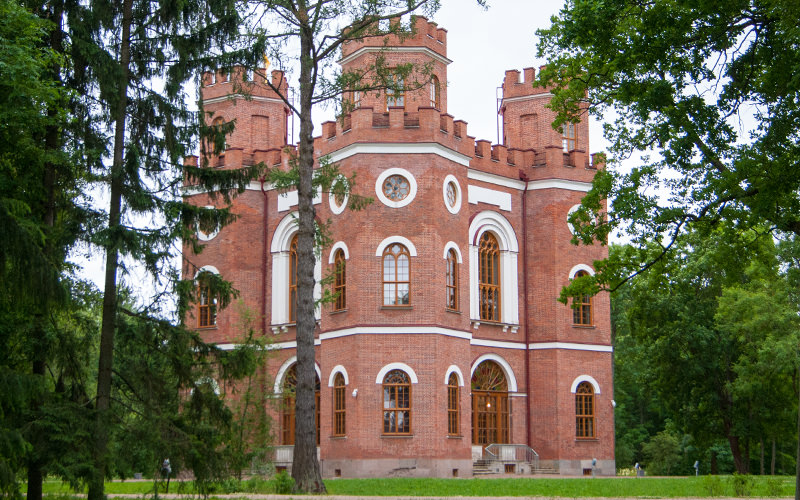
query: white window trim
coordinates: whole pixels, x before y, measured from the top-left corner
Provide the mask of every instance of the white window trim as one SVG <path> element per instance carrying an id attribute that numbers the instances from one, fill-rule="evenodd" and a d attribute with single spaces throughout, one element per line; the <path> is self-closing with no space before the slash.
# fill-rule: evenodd
<path id="1" fill-rule="evenodd" d="M 446 372 L 444 381 L 445 385 L 448 385 L 451 373 L 455 373 L 457 377 L 459 383 L 458 385 L 462 387 L 464 386 L 464 377 L 460 369 L 455 365 L 450 365 Z"/>
<path id="2" fill-rule="evenodd" d="M 347 206 L 349 199 L 349 193 L 345 195 L 341 205 L 337 205 L 334 193 L 330 191 L 329 196 L 329 206 L 333 214 L 338 215 L 344 211 Z M 331 185 L 332 188 L 335 183 L 342 182 L 347 184 L 347 180 L 344 176 L 340 175 L 335 179 Z"/>
<path id="3" fill-rule="evenodd" d="M 375 188 L 378 199 L 385 205 L 392 208 L 399 208 L 409 205 L 414 199 L 417 192 L 417 183 L 413 175 L 407 170 L 400 168 L 389 168 L 381 173 L 376 180 Z M 409 193 L 407 197 L 399 201 L 394 201 L 387 198 L 383 192 L 383 184 L 386 178 L 393 175 L 401 175 L 409 181 Z"/>
<path id="4" fill-rule="evenodd" d="M 220 274 L 219 270 L 215 267 L 210 265 L 205 265 L 198 269 L 196 273 L 195 274 L 194 279 L 198 279 L 197 278 L 201 272 L 208 272 L 212 273 L 216 275 L 220 275 Z"/>
<path id="5" fill-rule="evenodd" d="M 218 235 L 220 231 L 219 225 L 215 230 L 210 233 L 205 233 L 201 231 L 198 223 L 196 226 L 196 232 L 197 236 L 200 241 L 209 241 L 213 239 Z M 210 209 L 214 209 L 215 207 L 211 205 L 207 205 L 203 208 Z"/>
<path id="6" fill-rule="evenodd" d="M 336 374 L 341 373 L 343 376 L 345 385 L 349 385 L 349 379 L 348 374 L 345 368 L 341 365 L 336 365 L 332 370 L 329 377 L 328 387 L 334 387 L 334 383 Z"/>
<path id="7" fill-rule="evenodd" d="M 280 367 L 276 376 L 273 391 L 274 395 L 281 395 L 283 382 L 287 371 L 291 366 L 297 362 L 297 356 L 292 356 L 285 361 Z M 321 380 L 321 372 L 319 366 L 315 363 L 315 369 L 317 377 Z"/>
<path id="8" fill-rule="evenodd" d="M 489 360 L 496 362 L 503 369 L 508 385 L 508 391 L 509 393 L 518 391 L 516 378 L 510 365 L 506 360 L 497 354 L 489 353 L 481 356 L 472 364 L 470 376 L 472 376 L 479 365 L 483 362 Z"/>
<path id="9" fill-rule="evenodd" d="M 349 253 L 348 249 L 346 245 L 343 241 L 339 241 L 334 244 L 331 249 L 329 256 L 329 264 L 335 264 L 335 257 L 336 251 L 340 249 L 343 251 L 345 260 L 349 260 Z"/>
<path id="10" fill-rule="evenodd" d="M 411 257 L 417 257 L 417 251 L 413 243 L 409 240 L 402 236 L 396 235 L 388 237 L 381 241 L 376 250 L 376 254 L 375 255 L 380 257 L 383 256 L 384 250 L 389 246 L 396 243 L 404 245 L 408 250 Z"/>
<path id="11" fill-rule="evenodd" d="M 298 230 L 297 223 L 297 212 L 291 212 L 283 218 L 274 232 L 271 244 L 272 262 L 272 301 L 271 324 L 278 325 L 289 323 L 289 285 L 288 281 L 289 275 L 289 252 L 292 239 Z M 315 282 L 314 291 L 314 297 L 315 301 L 322 297 L 322 291 L 320 283 L 322 274 L 320 258 L 315 258 L 314 275 Z M 319 306 L 315 306 L 315 319 L 321 319 L 321 312 Z"/>
<path id="12" fill-rule="evenodd" d="M 584 271 L 593 276 L 595 275 L 595 271 L 589 266 L 585 264 L 577 264 L 570 270 L 569 275 L 570 280 L 574 279 L 576 274 L 580 271 Z"/>
<path id="13" fill-rule="evenodd" d="M 459 247 L 456 243 L 452 241 L 448 241 L 444 246 L 443 257 L 446 261 L 450 249 L 454 250 L 456 254 L 458 263 L 461 264 L 463 263 L 461 252 Z"/>
<path id="14" fill-rule="evenodd" d="M 583 382 L 588 382 L 593 386 L 594 394 L 599 394 L 601 393 L 599 384 L 592 376 L 588 375 L 581 375 L 572 382 L 570 391 L 574 394 L 577 390 L 578 385 Z"/>
<path id="15" fill-rule="evenodd" d="M 404 372 L 410 377 L 411 383 L 416 384 L 418 383 L 418 379 L 416 374 L 411 367 L 404 363 L 398 362 L 393 362 L 395 363 L 390 363 L 381 368 L 376 378 L 376 384 L 383 384 L 383 380 L 387 373 L 393 370 L 400 370 Z"/>
<path id="16" fill-rule="evenodd" d="M 443 198 L 445 206 L 450 213 L 456 214 L 460 211 L 462 204 L 463 197 L 462 196 L 462 191 L 459 183 L 454 175 L 450 174 L 445 177 L 442 187 L 443 193 Z M 456 188 L 456 200 L 454 206 L 449 206 L 447 198 L 447 187 L 450 182 L 454 184 Z"/>
<path id="17" fill-rule="evenodd" d="M 518 257 L 518 245 L 516 236 L 513 228 L 506 218 L 499 213 L 487 210 L 476 215 L 469 227 L 469 275 L 470 319 L 480 322 L 479 285 L 479 244 L 480 238 L 484 232 L 491 231 L 497 238 L 500 250 L 501 321 L 503 323 L 515 325 L 519 324 Z"/>

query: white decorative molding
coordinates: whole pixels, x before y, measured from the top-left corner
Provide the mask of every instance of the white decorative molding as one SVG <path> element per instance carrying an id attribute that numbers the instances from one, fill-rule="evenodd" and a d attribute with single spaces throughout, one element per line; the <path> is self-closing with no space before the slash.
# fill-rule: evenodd
<path id="1" fill-rule="evenodd" d="M 336 365 L 331 371 L 329 376 L 328 387 L 333 387 L 334 383 L 335 375 L 338 373 L 342 373 L 344 379 L 345 385 L 349 385 L 349 379 L 348 374 L 345 368 L 341 365 Z"/>
<path id="2" fill-rule="evenodd" d="M 459 247 L 456 243 L 452 241 L 448 241 L 444 246 L 443 257 L 446 261 L 450 249 L 455 251 L 458 263 L 460 264 L 463 262 L 461 252 Z"/>
<path id="3" fill-rule="evenodd" d="M 519 324 L 518 291 L 518 242 L 512 226 L 506 218 L 497 212 L 486 210 L 477 214 L 470 224 L 469 231 L 469 240 L 470 320 L 480 321 L 479 296 L 479 252 L 478 245 L 481 235 L 487 231 L 491 231 L 497 238 L 500 249 L 500 262 L 501 274 L 500 278 L 501 296 L 501 322 L 513 325 Z"/>
<path id="4" fill-rule="evenodd" d="M 450 213 L 456 214 L 460 211 L 462 204 L 462 191 L 459 183 L 454 175 L 450 174 L 445 177 L 442 185 L 444 202 L 445 206 Z M 454 205 L 449 205 L 447 194 L 447 186 L 451 183 L 455 186 L 456 198 Z"/>
<path id="5" fill-rule="evenodd" d="M 288 210 L 298 205 L 298 190 L 293 190 L 278 195 L 277 203 L 279 212 Z M 321 187 L 318 187 L 311 203 L 315 205 L 322 203 L 322 194 Z"/>
<path id="6" fill-rule="evenodd" d="M 473 338 L 470 342 L 471 345 L 482 346 L 487 347 L 507 349 L 513 349 L 524 350 L 526 347 L 523 342 L 518 342 L 500 341 L 484 339 L 479 339 Z"/>
<path id="7" fill-rule="evenodd" d="M 289 262 L 291 241 L 298 229 L 295 211 L 284 216 L 274 232 L 270 248 L 272 255 L 272 302 L 271 321 L 273 325 L 282 325 L 289 323 Z M 314 275 L 315 282 L 314 293 L 315 301 L 323 296 L 320 282 L 322 274 L 320 258 L 315 258 Z M 315 306 L 315 318 L 320 319 L 321 315 L 320 306 Z M 273 333 L 277 334 L 276 327 L 273 326 Z M 284 325 L 281 331 L 286 331 Z"/>
<path id="8" fill-rule="evenodd" d="M 609 345 L 572 343 L 562 342 L 540 342 L 529 344 L 528 348 L 531 350 L 558 349 L 597 352 L 607 352 L 609 353 L 613 352 L 613 346 Z"/>
<path id="9" fill-rule="evenodd" d="M 464 387 L 464 378 L 462 373 L 458 366 L 454 365 L 450 365 L 447 370 L 445 374 L 444 384 L 448 386 L 449 378 L 451 373 L 455 373 L 457 377 L 460 386 Z"/>
<path id="10" fill-rule="evenodd" d="M 468 179 L 484 182 L 495 185 L 520 190 L 524 190 L 525 184 L 523 181 L 516 179 L 476 170 L 471 169 L 467 171 Z"/>
<path id="11" fill-rule="evenodd" d="M 376 250 L 376 256 L 383 256 L 384 249 L 392 244 L 396 243 L 404 245 L 408 250 L 410 256 L 415 257 L 417 256 L 417 251 L 414 245 L 411 241 L 404 237 L 399 235 L 397 236 L 391 236 L 386 238 L 380 242 Z"/>
<path id="12" fill-rule="evenodd" d="M 595 271 L 589 266 L 585 264 L 576 264 L 569 272 L 569 280 L 574 279 L 575 275 L 580 271 L 584 271 L 593 276 L 595 275 Z"/>
<path id="13" fill-rule="evenodd" d="M 503 103 L 530 100 L 544 98 L 549 98 L 553 97 L 553 93 L 546 92 L 538 94 L 524 96 L 505 98 L 503 99 Z"/>
<path id="14" fill-rule="evenodd" d="M 590 182 L 585 182 L 560 179 L 547 179 L 543 180 L 530 181 L 528 184 L 528 190 L 553 189 L 560 189 L 583 192 L 587 192 L 591 189 L 592 185 Z"/>
<path id="15" fill-rule="evenodd" d="M 239 94 L 231 94 L 207 99 L 202 100 L 204 105 L 209 104 L 220 102 L 236 100 L 251 100 L 257 102 L 285 104 L 283 100 L 276 98 L 272 98 L 250 95 L 252 96 L 246 96 Z"/>
<path id="16" fill-rule="evenodd" d="M 497 354 L 489 353 L 490 354 L 485 354 L 476 359 L 472 366 L 470 375 L 472 376 L 479 365 L 483 362 L 489 360 L 496 362 L 504 371 L 508 385 L 508 392 L 517 392 L 518 389 L 516 379 L 510 364 L 503 358 Z"/>
<path id="17" fill-rule="evenodd" d="M 325 332 L 319 335 L 319 340 L 327 340 L 354 335 L 378 335 L 387 334 L 391 335 L 406 334 L 411 334 L 415 335 L 422 334 L 429 334 L 440 335 L 470 340 L 472 338 L 471 334 L 465 331 L 439 327 L 399 326 L 377 326 L 373 327 L 365 326 L 347 328 Z"/>
<path id="18" fill-rule="evenodd" d="M 581 375 L 573 381 L 570 389 L 571 393 L 576 393 L 577 388 L 580 383 L 585 382 L 590 383 L 593 387 L 595 395 L 601 393 L 599 384 L 597 382 L 592 376 L 588 375 Z"/>
<path id="19" fill-rule="evenodd" d="M 282 394 L 282 385 L 287 371 L 297 360 L 297 356 L 292 356 L 285 361 L 281 366 L 275 378 L 273 394 L 278 395 Z M 321 372 L 319 367 L 315 361 L 314 367 L 318 378 L 321 379 Z"/>
<path id="20" fill-rule="evenodd" d="M 329 264 L 335 264 L 335 255 L 337 250 L 341 249 L 344 254 L 345 260 L 349 260 L 349 253 L 348 248 L 343 241 L 337 241 L 331 248 L 329 255 Z"/>
<path id="21" fill-rule="evenodd" d="M 510 193 L 495 190 L 472 185 L 468 185 L 468 202 L 471 204 L 477 204 L 481 202 L 499 207 L 501 210 L 510 211 L 512 210 L 512 198 Z"/>
<path id="22" fill-rule="evenodd" d="M 575 235 L 575 229 L 573 225 L 569 221 L 570 218 L 572 214 L 578 210 L 581 206 L 581 204 L 576 204 L 571 207 L 568 211 L 567 218 L 567 225 L 569 230 L 571 234 Z"/>
<path id="23" fill-rule="evenodd" d="M 376 383 L 382 384 L 384 378 L 387 373 L 393 370 L 400 370 L 408 374 L 412 384 L 418 383 L 418 379 L 414 371 L 411 367 L 404 363 L 400 362 L 393 362 L 395 363 L 390 363 L 381 368 L 376 378 Z"/>
<path id="24" fill-rule="evenodd" d="M 220 275 L 220 274 L 219 270 L 215 267 L 210 265 L 205 265 L 198 269 L 196 273 L 195 274 L 194 279 L 196 279 L 198 275 L 202 272 L 208 272 L 212 273 L 216 275 Z"/>
<path id="25" fill-rule="evenodd" d="M 457 152 L 442 145 L 437 143 L 354 143 L 333 152 L 329 155 L 331 163 L 336 163 L 357 154 L 433 154 L 452 161 L 464 166 L 468 166 L 470 161 L 470 157 Z"/>
<path id="26" fill-rule="evenodd" d="M 408 170 L 400 168 L 390 168 L 383 171 L 376 180 L 375 189 L 377 198 L 385 205 L 394 208 L 399 208 L 404 207 L 411 203 L 415 198 L 417 193 L 417 183 L 415 178 Z M 409 192 L 407 196 L 399 201 L 395 201 L 388 198 L 383 191 L 383 185 L 385 180 L 389 177 L 395 175 L 400 175 L 408 181 L 409 185 Z"/>
<path id="27" fill-rule="evenodd" d="M 341 65 L 345 65 L 364 54 L 371 53 L 378 55 L 390 52 L 422 53 L 448 66 L 452 61 L 445 57 L 426 47 L 399 47 L 363 47 L 342 58 L 337 62 Z"/>

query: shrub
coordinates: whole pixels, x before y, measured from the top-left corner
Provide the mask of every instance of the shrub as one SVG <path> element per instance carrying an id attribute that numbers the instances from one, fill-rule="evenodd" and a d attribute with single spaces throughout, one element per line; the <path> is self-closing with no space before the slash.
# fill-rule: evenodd
<path id="1" fill-rule="evenodd" d="M 721 496 L 723 491 L 724 486 L 722 480 L 719 476 L 713 475 L 707 475 L 702 478 L 703 487 L 707 492 L 709 497 Z"/>
<path id="2" fill-rule="evenodd" d="M 294 480 L 284 471 L 280 471 L 275 477 L 273 481 L 274 485 L 274 489 L 276 494 L 291 494 L 294 488 Z"/>
<path id="3" fill-rule="evenodd" d="M 749 496 L 751 493 L 753 485 L 753 481 L 751 476 L 742 474 L 734 473 L 732 477 L 733 483 L 734 495 L 738 497 L 742 497 Z"/>

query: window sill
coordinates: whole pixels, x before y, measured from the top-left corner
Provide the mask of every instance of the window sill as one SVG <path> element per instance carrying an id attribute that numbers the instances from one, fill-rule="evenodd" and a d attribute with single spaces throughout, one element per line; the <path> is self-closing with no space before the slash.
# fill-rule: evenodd
<path id="1" fill-rule="evenodd" d="M 519 324 L 511 324 L 494 321 L 484 320 L 476 320 L 471 320 L 472 327 L 477 331 L 481 325 L 483 325 L 502 328 L 503 333 L 504 333 L 510 330 L 510 333 L 515 334 L 519 330 L 520 326 Z"/>
<path id="2" fill-rule="evenodd" d="M 331 440 L 345 440 L 347 439 L 347 435 L 333 435 L 328 437 Z"/>
<path id="3" fill-rule="evenodd" d="M 218 328 L 218 326 L 216 325 L 211 325 L 207 326 L 197 326 L 196 329 L 199 330 L 213 330 Z"/>
<path id="4" fill-rule="evenodd" d="M 573 328 L 582 329 L 594 329 L 597 327 L 594 325 L 589 325 L 573 324 L 572 326 Z"/>
<path id="5" fill-rule="evenodd" d="M 345 309 L 335 310 L 329 312 L 330 315 L 333 315 L 345 313 L 349 310 L 346 308 Z"/>
<path id="6" fill-rule="evenodd" d="M 460 440 L 463 439 L 463 436 L 459 435 L 447 435 L 447 439 L 456 439 Z"/>
<path id="7" fill-rule="evenodd" d="M 575 438 L 575 442 L 586 442 L 590 443 L 593 442 L 599 442 L 599 439 L 597 438 Z"/>
<path id="8" fill-rule="evenodd" d="M 382 434 L 379 436 L 383 439 L 407 439 L 414 438 L 414 434 Z"/>
<path id="9" fill-rule="evenodd" d="M 382 310 L 413 310 L 413 306 L 409 305 L 400 305 L 396 306 L 384 305 L 379 308 Z"/>
<path id="10" fill-rule="evenodd" d="M 462 313 L 460 310 L 445 308 L 445 311 L 449 313 L 461 315 Z"/>

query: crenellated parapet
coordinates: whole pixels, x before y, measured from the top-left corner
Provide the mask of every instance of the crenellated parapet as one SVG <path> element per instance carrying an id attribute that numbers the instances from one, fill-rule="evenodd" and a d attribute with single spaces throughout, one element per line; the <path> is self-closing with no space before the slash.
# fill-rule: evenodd
<path id="1" fill-rule="evenodd" d="M 359 40 L 350 41 L 342 45 L 342 60 L 359 50 L 366 47 L 383 49 L 387 47 L 425 47 L 435 52 L 443 57 L 447 56 L 446 46 L 447 42 L 447 30 L 438 27 L 437 23 L 431 22 L 421 16 L 414 16 L 411 33 L 379 35 L 367 37 Z"/>
<path id="2" fill-rule="evenodd" d="M 202 96 L 204 101 L 235 95 L 244 95 L 278 99 L 282 99 L 281 95 L 287 96 L 289 87 L 287 79 L 282 71 L 272 70 L 268 77 L 266 68 L 251 70 L 236 65 L 230 72 L 219 70 L 215 72 L 205 72 L 202 76 Z M 266 84 L 265 78 L 270 78 L 270 83 L 280 91 L 281 96 Z"/>
<path id="3" fill-rule="evenodd" d="M 439 144 L 463 156 L 465 161 L 469 163 L 469 168 L 514 179 L 518 178 L 520 169 L 524 169 L 531 180 L 555 178 L 591 182 L 597 168 L 603 168 L 594 158 L 589 158 L 583 150 L 575 150 L 565 153 L 560 146 L 521 149 L 499 144 L 492 145 L 489 140 L 478 140 L 468 135 L 467 123 L 431 107 L 421 107 L 418 112 L 406 112 L 401 108 L 390 108 L 387 113 L 375 112 L 371 107 L 362 107 L 335 121 L 328 121 L 322 124 L 322 134 L 315 139 L 315 150 L 321 156 L 343 149 L 353 144 L 403 143 L 408 144 Z"/>

